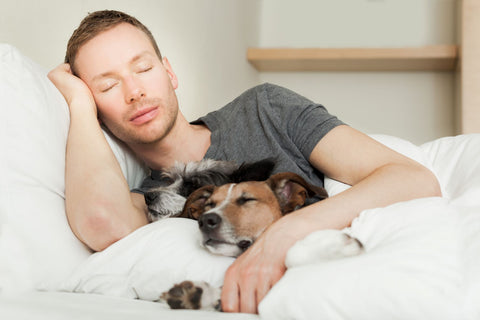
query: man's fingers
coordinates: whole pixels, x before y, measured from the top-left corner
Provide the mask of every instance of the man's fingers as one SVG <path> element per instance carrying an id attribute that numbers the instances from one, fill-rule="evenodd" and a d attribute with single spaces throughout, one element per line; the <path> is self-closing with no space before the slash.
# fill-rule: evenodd
<path id="1" fill-rule="evenodd" d="M 230 269 L 226 272 L 224 284 L 221 295 L 222 311 L 227 312 L 240 312 L 239 303 L 239 290 L 238 285 L 236 281 L 231 279 L 232 278 Z"/>
<path id="2" fill-rule="evenodd" d="M 63 66 L 63 70 L 71 74 L 73 74 L 71 68 L 70 64 L 66 63 L 64 63 Z"/>
<path id="3" fill-rule="evenodd" d="M 268 282 L 259 282 L 256 293 L 256 306 L 258 310 L 258 304 L 260 304 L 260 303 L 269 291 L 273 285 L 270 281 Z"/>
<path id="4" fill-rule="evenodd" d="M 241 288 L 240 297 L 240 312 L 245 313 L 253 313 L 253 314 L 257 313 L 257 298 L 256 296 L 255 285 L 249 284 L 244 288 Z"/>
<path id="5" fill-rule="evenodd" d="M 281 278 L 285 272 L 285 268 L 275 268 L 267 267 L 262 270 L 257 272 L 258 277 L 257 281 L 250 283 L 252 292 L 252 294 L 255 298 L 254 304 L 254 308 L 247 304 L 246 307 L 245 312 L 250 312 L 250 310 L 254 309 L 253 313 L 258 313 L 258 306 L 267 294 L 271 289 Z M 241 310 L 243 312 L 243 304 Z"/>
<path id="6" fill-rule="evenodd" d="M 285 267 L 283 263 L 283 259 L 273 260 L 265 257 L 265 253 L 261 244 L 262 239 L 258 241 L 238 258 L 228 269 L 225 275 L 221 299 L 223 311 L 230 312 L 257 313 L 258 309 L 258 305 L 272 287 L 283 275 L 285 271 Z"/>

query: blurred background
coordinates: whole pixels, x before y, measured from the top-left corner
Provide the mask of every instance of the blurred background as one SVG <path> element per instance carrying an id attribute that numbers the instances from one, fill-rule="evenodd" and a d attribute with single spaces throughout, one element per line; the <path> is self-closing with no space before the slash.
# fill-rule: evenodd
<path id="1" fill-rule="evenodd" d="M 291 89 L 325 106 L 333 114 L 352 126 L 364 132 L 394 135 L 418 144 L 441 137 L 455 134 L 454 108 L 455 102 L 455 73 L 442 71 L 358 72 L 260 72 L 246 60 L 247 47 L 312 47 L 331 48 L 354 47 L 418 47 L 432 45 L 457 44 L 456 0 L 175 0 L 0 0 L 0 41 L 14 45 L 26 55 L 47 69 L 52 69 L 63 61 L 68 39 L 83 17 L 90 12 L 105 9 L 121 10 L 136 17 L 152 31 L 164 56 L 168 58 L 179 79 L 178 95 L 182 112 L 191 120 L 221 107 L 252 86 L 265 82 L 271 82 Z"/>

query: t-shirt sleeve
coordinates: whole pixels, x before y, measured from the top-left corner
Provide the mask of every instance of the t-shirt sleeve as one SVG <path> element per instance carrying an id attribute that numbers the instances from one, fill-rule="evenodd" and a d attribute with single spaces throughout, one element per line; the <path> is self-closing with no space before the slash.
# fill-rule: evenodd
<path id="1" fill-rule="evenodd" d="M 338 126 L 346 124 L 335 116 L 330 114 L 324 106 L 314 102 L 288 89 L 273 85 L 267 85 L 267 91 L 270 105 L 279 117 L 279 125 L 286 127 L 287 134 L 306 159 L 308 159 L 315 146 L 329 131 Z"/>

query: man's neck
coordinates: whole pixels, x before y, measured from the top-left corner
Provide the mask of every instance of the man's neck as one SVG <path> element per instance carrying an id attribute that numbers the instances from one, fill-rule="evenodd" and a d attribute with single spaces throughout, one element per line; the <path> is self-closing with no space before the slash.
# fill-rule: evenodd
<path id="1" fill-rule="evenodd" d="M 130 146 L 137 155 L 145 161 L 146 165 L 152 169 L 158 170 L 171 167 L 178 161 L 184 163 L 192 161 L 199 161 L 203 159 L 211 143 L 211 132 L 205 125 L 193 125 L 182 119 L 168 135 L 161 140 L 149 145 L 140 145 Z"/>

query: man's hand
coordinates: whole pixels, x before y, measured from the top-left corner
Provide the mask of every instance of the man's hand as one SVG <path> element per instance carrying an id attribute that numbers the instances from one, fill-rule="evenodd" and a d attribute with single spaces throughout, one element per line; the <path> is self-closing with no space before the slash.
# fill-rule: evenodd
<path id="1" fill-rule="evenodd" d="M 88 99 L 93 102 L 93 97 L 91 92 L 87 85 L 79 78 L 73 75 L 69 64 L 64 63 L 59 65 L 48 73 L 48 77 L 57 88 L 62 94 L 67 102 L 69 106 L 74 105 L 72 102 L 75 99 Z M 96 110 L 95 103 L 87 103 L 95 108 L 95 114 Z"/>
<path id="2" fill-rule="evenodd" d="M 224 284 L 221 298 L 223 311 L 230 312 L 258 313 L 258 305 L 276 282 L 278 282 L 285 272 L 286 268 L 284 263 L 286 254 L 289 248 L 298 240 L 304 237 L 304 229 L 303 225 L 306 220 L 296 217 L 288 215 L 277 221 L 258 238 L 253 245 L 234 262 L 227 271 L 225 275 Z M 294 232 L 296 230 L 301 232 Z"/>

